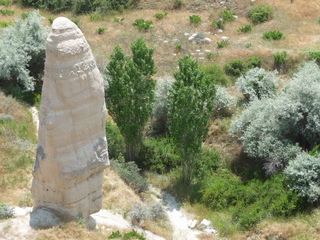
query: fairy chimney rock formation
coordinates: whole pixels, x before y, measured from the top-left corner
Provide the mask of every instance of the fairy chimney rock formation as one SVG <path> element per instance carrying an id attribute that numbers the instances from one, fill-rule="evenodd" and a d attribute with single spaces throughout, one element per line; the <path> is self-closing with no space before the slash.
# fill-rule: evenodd
<path id="1" fill-rule="evenodd" d="M 45 70 L 40 111 L 40 122 L 38 136 L 38 147 L 33 172 L 32 195 L 34 202 L 34 206 L 30 221 L 30 225 L 34 228 L 45 228 L 56 225 L 59 221 L 56 219 L 70 220 L 79 218 L 89 219 L 91 214 L 99 211 L 102 206 L 102 184 L 103 170 L 109 163 L 105 131 L 106 109 L 105 105 L 103 80 L 97 67 L 89 45 L 80 29 L 72 22 L 66 18 L 60 17 L 53 22 L 51 31 L 47 39 L 46 50 Z M 46 220 L 52 216 L 56 216 L 55 221 L 51 223 Z"/>

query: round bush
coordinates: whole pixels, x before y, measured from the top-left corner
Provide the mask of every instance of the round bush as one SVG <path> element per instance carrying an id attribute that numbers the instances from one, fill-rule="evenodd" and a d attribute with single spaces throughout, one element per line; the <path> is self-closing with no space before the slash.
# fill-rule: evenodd
<path id="1" fill-rule="evenodd" d="M 294 160 L 290 161 L 285 171 L 286 176 L 290 182 L 290 189 L 297 192 L 301 196 L 307 198 L 309 202 L 315 202 L 319 200 L 320 196 L 320 181 L 319 183 L 320 175 L 320 156 L 318 155 L 312 156 L 305 151 L 297 156 Z"/>
<path id="2" fill-rule="evenodd" d="M 243 60 L 239 59 L 233 59 L 225 64 L 224 69 L 226 74 L 228 75 L 235 76 L 239 76 L 247 70 L 247 68 L 246 64 Z"/>
<path id="3" fill-rule="evenodd" d="M 274 96 L 276 92 L 277 86 L 277 82 L 278 84 L 279 80 L 276 76 L 276 72 L 269 72 L 261 68 L 255 68 L 247 71 L 243 76 L 239 77 L 236 81 L 236 85 L 239 91 L 244 95 L 247 100 L 252 100 L 256 98 L 260 99 L 263 98 Z"/>
<path id="4" fill-rule="evenodd" d="M 269 5 L 265 4 L 266 5 L 261 5 L 250 8 L 248 12 L 248 16 L 252 22 L 256 24 L 261 23 L 268 21 L 270 17 L 273 12 L 273 8 Z"/>

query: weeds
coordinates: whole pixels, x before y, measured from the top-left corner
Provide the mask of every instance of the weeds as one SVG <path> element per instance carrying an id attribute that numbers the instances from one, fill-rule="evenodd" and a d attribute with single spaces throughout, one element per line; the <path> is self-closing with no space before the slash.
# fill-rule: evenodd
<path id="1" fill-rule="evenodd" d="M 289 60 L 291 59 L 287 57 L 287 53 L 286 51 L 282 51 L 284 52 L 274 54 L 273 56 L 274 58 L 274 68 L 278 70 L 278 71 L 282 70 L 286 70 L 287 66 L 287 62 L 291 61 Z"/>
<path id="2" fill-rule="evenodd" d="M 8 15 L 9 16 L 14 14 L 14 11 L 10 10 L 4 10 L 0 9 L 0 14 L 3 15 Z"/>
<path id="3" fill-rule="evenodd" d="M 190 23 L 195 25 L 198 26 L 202 21 L 201 17 L 197 15 L 193 15 L 189 16 Z"/>
<path id="4" fill-rule="evenodd" d="M 115 23 L 120 23 L 124 21 L 126 19 L 124 18 L 119 18 L 115 17 L 114 20 Z"/>
<path id="5" fill-rule="evenodd" d="M 174 10 L 175 9 L 180 9 L 184 4 L 183 0 L 174 0 L 173 3 Z"/>
<path id="6" fill-rule="evenodd" d="M 10 24 L 10 23 L 2 21 L 0 21 L 0 28 L 4 28 L 9 26 Z"/>
<path id="7" fill-rule="evenodd" d="M 101 14 L 94 14 L 90 15 L 90 21 L 101 21 L 103 17 Z"/>
<path id="8" fill-rule="evenodd" d="M 252 27 L 249 23 L 248 25 L 246 25 L 238 29 L 238 32 L 247 33 L 252 31 Z"/>
<path id="9" fill-rule="evenodd" d="M 11 1 L 9 0 L 0 0 L 0 5 L 5 6 L 10 6 L 11 5 Z"/>
<path id="10" fill-rule="evenodd" d="M 143 31 L 141 30 L 147 31 L 153 28 L 153 22 L 151 20 L 137 19 L 136 19 L 134 23 L 132 25 L 137 27 L 139 31 Z"/>
<path id="11" fill-rule="evenodd" d="M 270 32 L 266 32 L 264 33 L 262 38 L 265 40 L 279 40 L 283 38 L 283 33 L 279 31 L 268 31 Z"/>
<path id="12" fill-rule="evenodd" d="M 98 28 L 97 32 L 99 35 L 104 33 L 107 28 Z"/>
<path id="13" fill-rule="evenodd" d="M 217 21 L 213 21 L 212 24 L 215 28 L 220 29 L 222 29 L 223 31 L 226 21 L 224 20 L 219 20 Z"/>
<path id="14" fill-rule="evenodd" d="M 164 13 L 158 13 L 153 16 L 156 17 L 154 18 L 161 19 L 168 15 L 168 13 L 166 12 Z"/>
<path id="15" fill-rule="evenodd" d="M 235 19 L 235 15 L 237 14 L 228 11 L 228 10 L 225 9 L 220 15 L 220 19 L 221 18 L 226 21 L 233 21 Z"/>
<path id="16" fill-rule="evenodd" d="M 223 48 L 229 45 L 231 43 L 227 40 L 222 40 L 221 42 L 217 42 L 217 47 L 219 48 Z"/>

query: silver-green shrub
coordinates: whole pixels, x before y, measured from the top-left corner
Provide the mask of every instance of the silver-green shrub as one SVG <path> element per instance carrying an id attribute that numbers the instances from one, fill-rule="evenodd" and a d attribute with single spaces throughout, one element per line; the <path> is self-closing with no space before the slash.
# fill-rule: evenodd
<path id="1" fill-rule="evenodd" d="M 214 111 L 219 115 L 223 115 L 229 111 L 233 106 L 234 108 L 237 102 L 237 98 L 233 96 L 230 95 L 225 87 L 218 86 L 217 88 L 216 95 L 214 101 Z"/>
<path id="2" fill-rule="evenodd" d="M 35 88 L 35 82 L 42 78 L 37 75 L 42 72 L 45 55 L 45 41 L 49 31 L 42 25 L 43 17 L 41 17 L 38 11 L 34 11 L 28 13 L 26 18 L 21 18 L 17 20 L 15 24 L 3 29 L 2 33 L 0 36 L 0 81 L 10 81 L 10 84 L 20 86 L 27 91 L 33 91 Z"/>
<path id="3" fill-rule="evenodd" d="M 274 96 L 276 92 L 277 86 L 278 86 L 279 78 L 276 77 L 276 72 L 270 72 L 265 70 L 261 68 L 254 68 L 249 70 L 243 75 L 236 80 L 236 85 L 239 91 L 244 95 L 246 99 L 251 100 L 255 99 L 256 98 L 261 99 L 261 98 Z"/>
<path id="4" fill-rule="evenodd" d="M 0 220 L 5 219 L 11 218 L 14 217 L 14 212 L 13 208 L 6 204 L 2 204 L 0 201 Z"/>
<path id="5" fill-rule="evenodd" d="M 239 136 L 245 151 L 249 156 L 257 158 L 263 161 L 265 165 L 265 170 L 269 173 L 274 173 L 285 168 L 289 160 L 295 159 L 298 154 L 300 154 L 302 149 L 306 150 L 310 150 L 318 143 L 317 141 L 320 137 L 320 69 L 314 62 L 310 62 L 301 67 L 287 87 L 280 93 L 272 98 L 265 98 L 253 100 L 238 118 L 234 119 L 231 124 L 231 133 Z"/>
<path id="6" fill-rule="evenodd" d="M 165 77 L 157 79 L 157 84 L 155 90 L 155 101 L 153 104 L 153 112 L 152 110 L 153 115 L 157 118 L 162 118 L 167 116 L 168 110 L 168 100 L 169 93 L 172 87 L 172 85 L 175 80 L 174 78 L 169 76 L 165 76 Z"/>
<path id="7" fill-rule="evenodd" d="M 320 196 L 320 184 L 319 180 L 320 176 L 320 156 L 318 155 L 312 156 L 305 151 L 297 156 L 294 160 L 290 161 L 287 167 L 284 172 L 286 176 L 290 182 L 290 186 L 289 184 L 290 189 L 295 191 L 301 196 L 307 198 L 309 202 L 315 202 L 319 200 Z"/>

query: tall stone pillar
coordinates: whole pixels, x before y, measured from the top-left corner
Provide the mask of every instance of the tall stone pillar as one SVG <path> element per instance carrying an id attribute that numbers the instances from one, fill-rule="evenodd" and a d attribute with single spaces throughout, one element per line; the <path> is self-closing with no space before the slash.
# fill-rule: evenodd
<path id="1" fill-rule="evenodd" d="M 106 109 L 105 104 L 103 79 L 97 67 L 89 45 L 80 29 L 72 22 L 66 18 L 60 17 L 54 20 L 51 31 L 47 39 L 45 69 L 39 120 L 38 144 L 36 157 L 33 172 L 32 195 L 34 202 L 34 206 L 30 221 L 30 225 L 34 228 L 46 228 L 56 225 L 62 220 L 70 220 L 79 218 L 88 219 L 91 214 L 100 210 L 102 206 L 102 184 L 103 170 L 109 163 L 105 131 Z"/>

